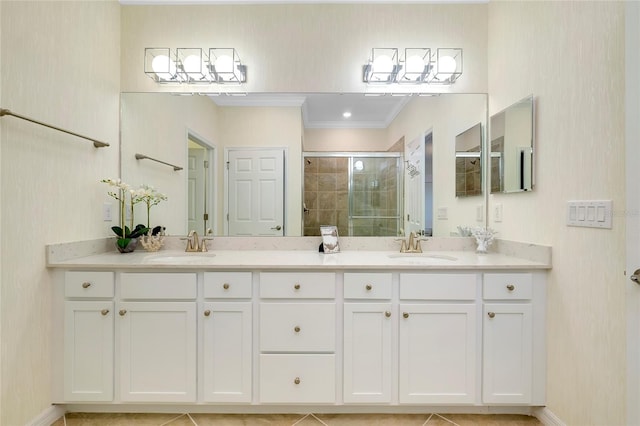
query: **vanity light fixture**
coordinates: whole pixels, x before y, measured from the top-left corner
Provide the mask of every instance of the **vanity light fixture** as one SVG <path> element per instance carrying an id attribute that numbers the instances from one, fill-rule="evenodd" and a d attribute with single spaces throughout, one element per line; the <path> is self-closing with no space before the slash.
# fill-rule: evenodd
<path id="1" fill-rule="evenodd" d="M 462 74 L 462 48 L 437 48 L 434 53 L 430 48 L 405 48 L 403 58 L 398 59 L 398 48 L 373 48 L 369 61 L 363 68 L 363 81 L 369 85 L 385 85 L 394 84 L 411 85 L 432 84 L 449 85 L 454 83 Z"/>
<path id="2" fill-rule="evenodd" d="M 246 81 L 246 66 L 242 64 L 235 48 L 210 48 L 207 52 L 200 48 L 177 48 L 174 53 L 168 48 L 145 48 L 144 73 L 158 83 L 163 84 L 209 84 L 240 85 Z"/>

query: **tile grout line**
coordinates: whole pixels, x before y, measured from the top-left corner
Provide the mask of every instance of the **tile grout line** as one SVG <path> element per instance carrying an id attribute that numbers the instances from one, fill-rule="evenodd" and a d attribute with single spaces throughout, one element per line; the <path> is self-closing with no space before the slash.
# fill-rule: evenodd
<path id="1" fill-rule="evenodd" d="M 329 425 L 317 417 L 315 414 L 311 413 L 308 413 L 294 423 L 293 424 L 292 426 L 296 426 L 297 425 L 304 420 L 310 416 L 325 426 L 329 426 Z"/>
<path id="2" fill-rule="evenodd" d="M 433 417 L 433 413 L 431 413 L 427 419 L 423 424 L 422 426 L 428 425 L 427 424 L 431 419 Z"/>
<path id="3" fill-rule="evenodd" d="M 190 413 L 186 413 L 186 414 L 193 424 L 194 426 L 198 426 L 197 422 L 194 420 Z"/>
<path id="4" fill-rule="evenodd" d="M 459 425 L 453 421 L 437 413 L 433 413 L 437 416 L 449 423 L 450 423 L 455 426 L 461 426 Z"/>
<path id="5" fill-rule="evenodd" d="M 168 425 L 174 421 L 185 415 L 186 414 L 179 414 L 179 415 L 161 424 L 160 426 L 164 426 Z"/>

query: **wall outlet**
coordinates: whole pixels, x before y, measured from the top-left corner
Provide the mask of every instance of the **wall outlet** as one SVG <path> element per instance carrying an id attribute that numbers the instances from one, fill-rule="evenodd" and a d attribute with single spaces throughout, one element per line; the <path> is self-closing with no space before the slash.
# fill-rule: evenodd
<path id="1" fill-rule="evenodd" d="M 448 208 L 446 207 L 439 207 L 437 210 L 437 219 L 441 220 L 445 220 L 448 219 Z"/>
<path id="2" fill-rule="evenodd" d="M 502 222 L 503 218 L 503 205 L 501 204 L 496 204 L 494 205 L 493 214 L 493 218 L 494 222 Z"/>
<path id="3" fill-rule="evenodd" d="M 103 206 L 103 221 L 108 222 L 112 221 L 112 204 L 110 203 L 104 203 Z"/>
<path id="4" fill-rule="evenodd" d="M 482 222 L 484 219 L 484 206 L 482 205 L 477 205 L 476 208 L 476 221 L 478 222 Z"/>

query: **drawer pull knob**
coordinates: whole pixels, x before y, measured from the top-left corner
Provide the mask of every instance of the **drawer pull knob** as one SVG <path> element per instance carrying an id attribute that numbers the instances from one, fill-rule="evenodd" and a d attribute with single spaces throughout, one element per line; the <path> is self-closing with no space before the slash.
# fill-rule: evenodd
<path id="1" fill-rule="evenodd" d="M 101 311 L 101 315 L 106 316 L 109 312 L 109 310 L 108 309 L 104 309 L 102 310 Z"/>
<path id="2" fill-rule="evenodd" d="M 127 312 L 127 311 L 123 309 L 119 311 L 119 315 L 122 316 L 124 316 Z"/>
<path id="3" fill-rule="evenodd" d="M 365 288 L 366 288 L 367 291 L 371 291 L 372 290 L 372 286 L 371 284 L 367 284 Z"/>
<path id="4" fill-rule="evenodd" d="M 403 318 L 409 318 L 409 313 L 405 312 L 403 314 Z"/>
<path id="5" fill-rule="evenodd" d="M 302 330 L 301 329 L 299 326 L 296 326 L 294 329 L 295 332 L 298 333 Z"/>
<path id="6" fill-rule="evenodd" d="M 299 383 L 300 385 L 301 381 L 299 377 L 296 377 L 294 380 L 294 384 L 298 385 Z"/>
<path id="7" fill-rule="evenodd" d="M 385 313 L 385 317 L 389 318 L 390 316 L 391 318 L 391 313 L 390 311 L 386 311 Z"/>
<path id="8" fill-rule="evenodd" d="M 515 288 L 516 287 L 512 284 L 508 284 L 506 287 L 509 291 L 513 291 Z"/>
<path id="9" fill-rule="evenodd" d="M 299 290 L 301 286 L 299 285 L 301 284 L 295 284 L 294 287 L 295 290 Z"/>
<path id="10" fill-rule="evenodd" d="M 494 318 L 496 314 L 493 312 L 488 312 L 489 319 L 490 318 Z"/>
<path id="11" fill-rule="evenodd" d="M 83 286 L 81 287 L 85 289 L 90 287 L 91 285 L 91 283 L 89 282 L 85 282 L 81 285 Z"/>
<path id="12" fill-rule="evenodd" d="M 211 311 L 209 310 L 205 310 L 204 312 L 204 316 L 207 317 L 209 317 L 211 315 Z"/>
<path id="13" fill-rule="evenodd" d="M 223 285 L 223 289 L 228 290 L 230 286 L 228 283 L 224 283 Z"/>

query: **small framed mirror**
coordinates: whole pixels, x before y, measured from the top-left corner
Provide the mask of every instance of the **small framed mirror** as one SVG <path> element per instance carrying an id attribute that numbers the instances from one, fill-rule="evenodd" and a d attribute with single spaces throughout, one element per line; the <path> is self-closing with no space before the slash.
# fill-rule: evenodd
<path id="1" fill-rule="evenodd" d="M 530 95 L 500 112 L 490 117 L 490 142 L 491 186 L 491 193 L 506 193 L 532 191 L 534 184 L 533 166 L 534 162 L 534 97 Z"/>
<path id="2" fill-rule="evenodd" d="M 455 155 L 456 185 L 456 197 L 464 197 L 469 196 L 482 195 L 482 160 L 481 156 L 482 150 L 482 127 L 481 122 L 457 135 L 455 139 L 455 147 L 456 151 Z"/>

